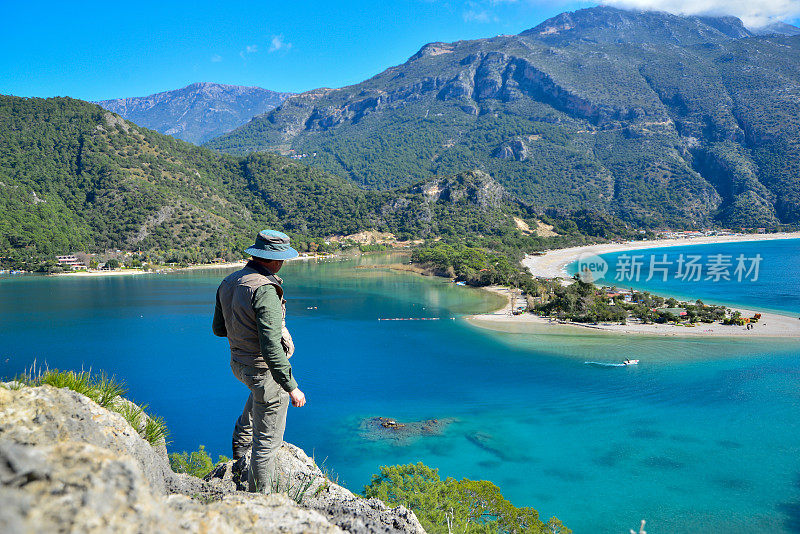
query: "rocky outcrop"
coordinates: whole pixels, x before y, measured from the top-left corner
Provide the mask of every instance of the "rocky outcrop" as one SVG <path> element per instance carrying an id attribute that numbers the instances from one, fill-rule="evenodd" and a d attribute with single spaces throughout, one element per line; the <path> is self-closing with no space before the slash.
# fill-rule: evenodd
<path id="1" fill-rule="evenodd" d="M 413 512 L 402 506 L 395 508 L 389 508 L 379 499 L 365 499 L 355 495 L 345 488 L 329 480 L 312 459 L 296 446 L 285 443 L 278 452 L 276 475 L 276 484 L 280 490 L 296 498 L 303 496 L 301 500 L 303 507 L 318 512 L 334 524 L 348 532 L 369 533 L 382 533 L 403 532 L 424 534 L 424 532 Z M 250 457 L 249 452 L 242 458 L 219 465 L 206 478 L 207 482 L 227 493 L 246 490 L 246 474 L 249 467 Z"/>
<path id="2" fill-rule="evenodd" d="M 525 143 L 519 139 L 514 139 L 504 143 L 493 152 L 493 156 L 503 159 L 509 160 L 524 161 L 529 158 L 529 150 Z"/>
<path id="3" fill-rule="evenodd" d="M 452 418 L 428 419 L 419 421 L 401 422 L 391 418 L 379 417 L 371 417 L 363 420 L 360 425 L 360 434 L 364 439 L 373 441 L 388 440 L 399 442 L 407 442 L 421 437 L 441 435 L 446 428 L 456 420 Z"/>
<path id="4" fill-rule="evenodd" d="M 180 485 L 165 459 L 129 425 L 121 415 L 102 408 L 88 398 L 73 391 L 45 386 L 32 388 L 24 387 L 18 390 L 0 389 L 0 441 L 13 443 L 34 454 L 41 453 L 54 444 L 75 443 L 94 447 L 116 457 L 126 457 L 137 466 L 138 470 L 154 494 L 163 495 L 169 493 L 168 484 L 173 492 Z"/>
<path id="5" fill-rule="evenodd" d="M 425 45 L 414 55 L 408 61 L 413 61 L 421 58 L 451 53 L 454 51 L 455 47 L 452 43 L 435 42 L 433 43 L 429 43 Z"/>
<path id="6" fill-rule="evenodd" d="M 364 93 L 359 95 L 351 101 L 341 107 L 333 106 L 328 106 L 321 108 L 314 108 L 309 116 L 304 123 L 304 127 L 309 130 L 326 130 L 334 127 L 346 121 L 357 123 L 365 116 L 379 108 L 385 104 L 385 95 L 381 94 L 376 94 Z"/>
<path id="7" fill-rule="evenodd" d="M 485 209 L 498 208 L 505 201 L 509 200 L 509 196 L 505 189 L 488 174 L 477 169 L 452 177 L 430 181 L 412 188 L 412 192 L 422 193 L 429 202 L 448 202 L 452 203 L 465 202 Z"/>
<path id="8" fill-rule="evenodd" d="M 231 494 L 212 501 L 179 494 L 163 495 L 154 492 L 140 466 L 132 457 L 119 455 L 107 449 L 84 443 L 69 441 L 41 447 L 26 446 L 3 440 L 0 445 L 0 522 L 8 532 L 314 532 L 343 532 L 318 513 L 301 508 L 282 494 L 264 495 Z"/>
<path id="9" fill-rule="evenodd" d="M 242 492 L 237 482 L 241 473 L 247 466 L 247 458 L 219 466 L 207 481 L 172 472 L 166 459 L 152 447 L 118 414 L 106 410 L 80 394 L 64 389 L 42 386 L 17 389 L 0 388 L 0 522 L 4 532 L 328 532 L 424 532 L 412 512 L 402 507 L 391 509 L 376 499 L 364 499 L 329 481 L 312 460 L 296 447 L 286 444 L 279 452 L 278 466 L 287 484 L 283 491 L 267 495 Z"/>

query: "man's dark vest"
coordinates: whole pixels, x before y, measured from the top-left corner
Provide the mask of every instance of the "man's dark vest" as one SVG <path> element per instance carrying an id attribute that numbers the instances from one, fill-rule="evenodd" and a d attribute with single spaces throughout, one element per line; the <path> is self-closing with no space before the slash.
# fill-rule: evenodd
<path id="1" fill-rule="evenodd" d="M 282 343 L 287 356 L 291 356 L 294 350 L 292 339 L 285 325 L 285 301 L 283 297 L 282 280 L 274 275 L 265 275 L 248 265 L 242 269 L 231 274 L 223 280 L 218 289 L 219 300 L 222 308 L 232 359 L 243 364 L 264 369 L 269 368 L 262 357 L 257 328 L 257 324 L 253 302 L 256 290 L 264 285 L 270 284 L 274 287 L 281 301 L 283 310 L 282 333 Z"/>

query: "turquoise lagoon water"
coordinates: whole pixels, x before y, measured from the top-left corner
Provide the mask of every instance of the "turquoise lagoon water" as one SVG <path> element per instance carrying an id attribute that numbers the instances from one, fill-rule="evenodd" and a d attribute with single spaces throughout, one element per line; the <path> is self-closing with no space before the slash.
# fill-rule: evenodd
<path id="1" fill-rule="evenodd" d="M 286 439 L 299 445 L 340 476 L 340 481 L 357 492 L 382 465 L 423 461 L 448 476 L 492 479 L 515 504 L 535 506 L 545 518 L 555 514 L 577 533 L 624 533 L 646 518 L 649 533 L 716 532 L 800 532 L 800 345 L 792 341 L 693 339 L 493 332 L 473 327 L 459 316 L 496 307 L 495 296 L 432 279 L 373 269 L 353 269 L 356 263 L 386 260 L 370 258 L 339 262 L 291 263 L 284 267 L 290 324 L 298 349 L 292 365 L 310 403 L 303 409 L 290 409 Z M 36 360 L 54 367 L 103 369 L 126 379 L 133 398 L 165 417 L 172 432 L 171 450 L 192 450 L 202 443 L 214 454 L 229 454 L 231 428 L 245 398 L 245 388 L 232 377 L 228 367 L 227 343 L 209 333 L 214 292 L 225 271 L 197 271 L 168 275 L 93 279 L 26 277 L 0 280 L 0 375 L 11 376 Z M 401 442 L 374 440 L 360 433 L 359 422 L 370 415 L 401 419 L 456 418 L 443 434 Z M 606 368 L 584 365 L 586 359 L 614 362 L 634 354 L 643 361 L 637 368 Z M 388 317 L 440 317 L 439 321 L 377 321 Z"/>
<path id="2" fill-rule="evenodd" d="M 632 287 L 687 300 L 694 300 L 701 296 L 705 301 L 733 305 L 756 307 L 800 316 L 800 240 L 796 239 L 775 240 L 668 247 L 604 254 L 600 256 L 608 263 L 608 272 L 596 283 L 621 287 Z M 703 266 L 699 276 L 678 276 L 680 257 L 687 263 L 691 256 L 700 257 L 695 262 Z M 722 255 L 722 261 L 730 264 L 721 271 L 726 271 L 728 279 L 718 277 L 707 269 L 714 262 L 717 255 Z M 631 279 L 629 267 L 635 255 L 642 264 L 641 276 Z M 663 271 L 654 270 L 654 276 L 649 280 L 651 257 L 655 267 L 664 266 L 667 270 L 666 282 Z M 739 279 L 736 272 L 737 259 L 741 254 L 745 270 Z M 577 262 L 567 266 L 567 272 L 574 275 L 577 271 Z M 758 255 L 758 271 L 747 272 Z M 684 267 L 682 273 L 689 274 L 688 269 Z"/>

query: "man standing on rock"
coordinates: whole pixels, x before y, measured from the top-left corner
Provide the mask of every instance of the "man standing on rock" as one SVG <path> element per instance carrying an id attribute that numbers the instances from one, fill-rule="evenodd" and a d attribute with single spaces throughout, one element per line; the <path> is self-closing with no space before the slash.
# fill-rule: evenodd
<path id="1" fill-rule="evenodd" d="M 231 367 L 235 377 L 249 388 L 250 395 L 235 426 L 232 443 L 234 460 L 244 456 L 248 448 L 252 449 L 248 481 L 249 491 L 270 492 L 274 481 L 274 457 L 282 444 L 289 399 L 294 407 L 304 407 L 306 399 L 293 376 L 289 359 L 294 351 L 294 344 L 285 324 L 285 301 L 283 297 L 282 280 L 276 275 L 285 260 L 296 257 L 299 253 L 290 246 L 289 236 L 275 230 L 264 230 L 257 235 L 255 243 L 245 250 L 253 257 L 244 268 L 227 276 L 218 287 L 212 328 L 215 335 L 228 338 L 231 351 Z"/>

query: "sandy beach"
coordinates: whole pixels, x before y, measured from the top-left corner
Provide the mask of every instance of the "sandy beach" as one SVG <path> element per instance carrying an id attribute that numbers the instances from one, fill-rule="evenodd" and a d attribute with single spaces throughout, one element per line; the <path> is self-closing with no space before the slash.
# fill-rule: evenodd
<path id="1" fill-rule="evenodd" d="M 503 308 L 491 313 L 469 316 L 468 320 L 477 326 L 500 331 L 539 333 L 593 332 L 600 334 L 636 334 L 660 336 L 701 337 L 713 336 L 732 337 L 781 337 L 800 338 L 800 318 L 773 313 L 730 306 L 733 311 L 740 311 L 743 316 L 751 317 L 756 313 L 762 313 L 762 319 L 749 331 L 744 326 L 698 323 L 693 327 L 680 326 L 671 324 L 642 324 L 630 319 L 626 325 L 608 323 L 590 324 L 565 322 L 528 313 L 515 316 L 511 314 L 510 289 L 491 285 L 485 289 L 506 297 L 507 301 Z M 639 250 L 653 248 L 720 243 L 800 238 L 800 232 L 790 233 L 720 236 L 611 243 L 560 249 L 549 251 L 540 256 L 528 256 L 522 261 L 534 276 L 546 278 L 569 277 L 565 268 L 582 254 L 601 254 L 626 250 Z"/>
<path id="2" fill-rule="evenodd" d="M 490 286 L 483 289 L 506 297 L 507 301 L 504 307 L 490 313 L 474 315 L 466 317 L 469 322 L 477 326 L 494 330 L 519 333 L 586 333 L 590 332 L 600 334 L 637 334 L 657 336 L 673 336 L 684 337 L 691 336 L 706 337 L 711 336 L 734 337 L 763 337 L 800 338 L 800 318 L 739 308 L 729 308 L 741 312 L 743 316 L 751 317 L 756 313 L 762 313 L 761 320 L 753 325 L 753 330 L 747 330 L 744 326 L 698 323 L 694 328 L 669 324 L 641 324 L 630 320 L 625 325 L 608 323 L 590 324 L 565 322 L 552 318 L 526 313 L 516 316 L 511 314 L 510 291 L 507 287 Z"/>
<path id="3" fill-rule="evenodd" d="M 193 265 L 185 267 L 166 267 L 151 271 L 147 271 L 139 269 L 96 270 L 83 270 L 60 273 L 56 273 L 51 276 L 91 277 L 122 276 L 148 274 L 161 274 L 191 270 L 218 269 L 222 269 L 242 267 L 246 262 L 242 261 L 239 262 L 234 262 L 211 264 Z"/>
<path id="4" fill-rule="evenodd" d="M 174 268 L 171 272 L 177 271 L 192 270 L 219 269 L 236 268 L 240 268 L 244 266 L 246 262 L 245 260 L 234 262 L 221 263 L 213 264 L 207 264 L 193 265 L 186 267 L 178 268 Z"/>
<path id="5" fill-rule="evenodd" d="M 138 269 L 119 269 L 117 270 L 83 270 L 52 274 L 51 276 L 89 277 L 118 276 L 138 275 L 145 274 L 151 274 L 151 272 Z"/>
<path id="6" fill-rule="evenodd" d="M 686 238 L 648 240 L 644 241 L 631 241 L 619 243 L 610 243 L 573 247 L 548 251 L 541 256 L 527 255 L 522 262 L 530 271 L 533 276 L 546 278 L 569 277 L 564 267 L 577 260 L 583 254 L 592 254 L 596 255 L 627 250 L 638 250 L 654 248 L 722 243 L 786 239 L 800 239 L 800 231 L 791 233 L 753 234 L 740 234 L 728 236 L 709 236 Z"/>
<path id="7" fill-rule="evenodd" d="M 247 260 L 242 260 L 233 262 L 192 265 L 185 267 L 166 267 L 160 268 L 154 271 L 148 271 L 137 269 L 95 270 L 83 270 L 52 274 L 56 276 L 91 277 L 136 275 L 145 274 L 161 274 L 192 270 L 221 269 L 241 268 L 246 264 Z M 328 258 L 328 255 L 301 255 L 286 261 L 299 261 Z"/>

